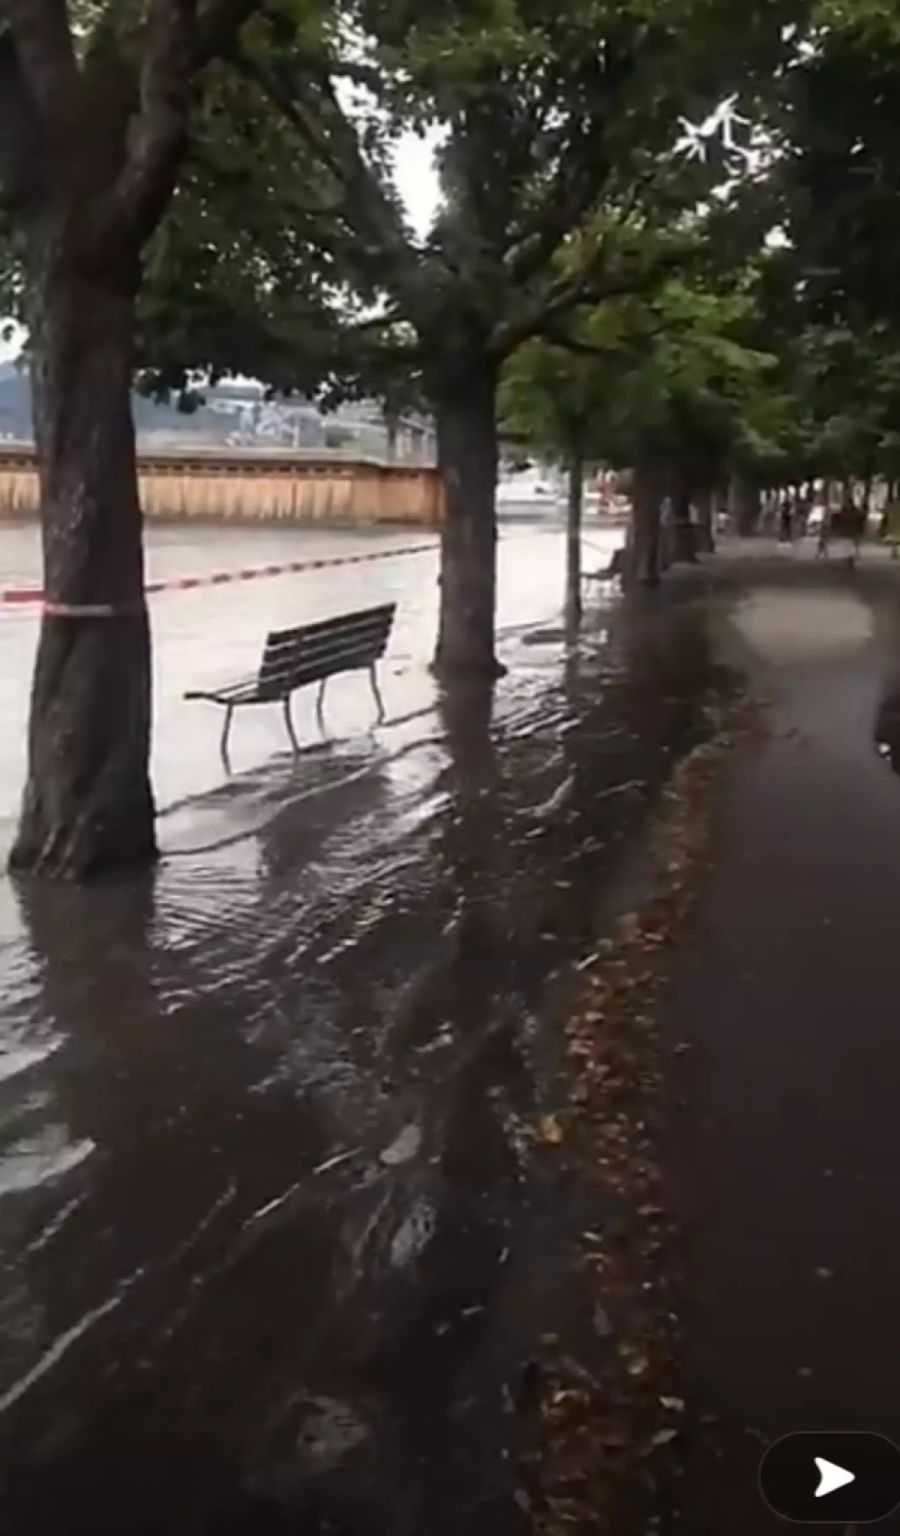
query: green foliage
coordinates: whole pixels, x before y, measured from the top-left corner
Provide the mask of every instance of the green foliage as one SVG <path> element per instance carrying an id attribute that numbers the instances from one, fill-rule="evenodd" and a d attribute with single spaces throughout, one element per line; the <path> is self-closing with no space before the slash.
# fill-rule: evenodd
<path id="1" fill-rule="evenodd" d="M 723 94 L 745 87 L 749 98 L 785 48 L 781 24 L 797 7 L 758 1 L 738 17 L 730 0 L 422 0 L 356 0 L 334 12 L 286 2 L 259 24 L 235 60 L 238 85 L 219 80 L 196 144 L 188 177 L 151 261 L 143 356 L 161 384 L 183 378 L 194 368 L 254 372 L 278 388 L 310 388 L 317 377 L 333 389 L 410 389 L 441 393 L 460 358 L 501 360 L 552 322 L 613 293 L 641 288 L 671 257 L 697 240 L 689 221 L 724 169 L 729 155 L 688 159 L 679 148 L 683 116 L 700 119 Z M 428 240 L 420 244 L 406 225 L 389 169 L 400 134 L 439 128 L 443 207 Z M 379 305 L 384 327 L 364 319 Z"/>
<path id="2" fill-rule="evenodd" d="M 790 74 L 786 95 L 788 152 L 780 171 L 785 223 L 795 247 L 795 278 L 810 315 L 818 322 L 862 325 L 900 318 L 895 277 L 895 253 L 900 241 L 900 120 L 895 109 L 900 83 L 900 7 L 892 0 L 827 0 L 815 44 Z"/>
<path id="3" fill-rule="evenodd" d="M 755 311 L 752 292 L 720 293 L 673 278 L 651 299 L 630 298 L 599 307 L 568 341 L 580 349 L 574 356 L 563 347 L 536 342 L 511 363 L 503 393 L 506 422 L 544 449 L 566 455 L 575 443 L 589 457 L 623 465 L 650 462 L 682 470 L 699 482 L 715 482 L 736 459 L 761 452 L 776 426 L 770 382 L 777 359 L 749 344 L 747 337 Z"/>
<path id="4" fill-rule="evenodd" d="M 185 174 L 169 215 L 148 256 L 139 320 L 139 359 L 149 389 L 186 389 L 196 374 L 254 373 L 278 390 L 379 393 L 402 404 L 465 384 L 467 367 L 499 365 L 522 344 L 574 323 L 588 340 L 610 323 L 595 314 L 604 297 L 646 291 L 703 238 L 699 209 L 718 246 L 736 226 L 736 202 L 710 196 L 724 175 L 741 171 L 744 159 L 714 142 L 706 158 L 684 154 L 684 118 L 699 122 L 727 94 L 754 120 L 795 46 L 784 28 L 804 18 L 804 0 L 755 0 L 739 8 L 730 0 L 352 0 L 335 8 L 325 0 L 281 0 L 258 18 L 204 88 Z M 670 284 L 665 322 L 674 328 L 669 354 L 654 345 L 652 369 L 631 366 L 645 340 L 635 310 L 623 310 L 627 335 L 615 343 L 628 364 L 637 415 L 672 412 L 683 375 L 682 416 L 703 392 L 675 351 L 684 328 Z M 407 226 L 391 175 L 392 156 L 402 133 L 439 129 L 443 206 L 431 234 L 421 243 Z M 82 53 L 109 47 L 131 57 L 140 5 L 81 0 L 75 11 Z M 715 395 L 716 368 L 732 378 L 737 359 L 705 355 L 706 399 L 697 414 L 708 423 L 732 410 Z M 570 359 L 568 390 L 554 390 L 555 399 L 593 395 L 592 370 Z M 0 269 L 13 308 L 18 267 L 15 254 Z"/>
<path id="5" fill-rule="evenodd" d="M 168 217 L 148 250 L 138 320 L 138 359 L 148 388 L 158 393 L 183 389 L 195 373 L 214 380 L 226 374 L 260 374 L 275 386 L 314 387 L 321 381 L 331 343 L 328 327 L 329 304 L 345 282 L 331 254 L 312 243 L 304 189 L 315 186 L 315 169 L 285 127 L 233 76 L 219 69 L 196 116 L 188 159 Z"/>

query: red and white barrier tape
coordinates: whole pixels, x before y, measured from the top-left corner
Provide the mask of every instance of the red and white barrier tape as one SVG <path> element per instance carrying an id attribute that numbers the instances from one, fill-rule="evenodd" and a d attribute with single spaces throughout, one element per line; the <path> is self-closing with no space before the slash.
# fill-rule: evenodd
<path id="1" fill-rule="evenodd" d="M 145 586 L 145 595 L 154 595 L 168 591 L 185 591 L 338 567 L 351 566 L 405 556 L 437 552 L 438 544 L 433 543 L 349 556 L 290 562 L 214 573 L 207 576 L 181 577 L 166 581 L 152 581 Z M 124 604 L 69 604 L 45 599 L 43 590 L 33 587 L 0 588 L 0 604 L 19 606 L 42 604 L 44 614 L 56 617 L 111 617 L 140 610 L 141 601 Z"/>

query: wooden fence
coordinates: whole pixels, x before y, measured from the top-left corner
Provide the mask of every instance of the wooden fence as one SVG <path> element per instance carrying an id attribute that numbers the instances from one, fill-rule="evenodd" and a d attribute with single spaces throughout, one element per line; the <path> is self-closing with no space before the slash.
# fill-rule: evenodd
<path id="1" fill-rule="evenodd" d="M 188 452 L 157 452 L 139 455 L 140 494 L 145 516 L 152 520 L 373 524 L 439 525 L 443 502 L 439 478 L 435 468 L 324 456 L 197 450 Z M 0 516 L 16 518 L 36 515 L 39 503 L 35 450 L 28 445 L 0 444 Z"/>

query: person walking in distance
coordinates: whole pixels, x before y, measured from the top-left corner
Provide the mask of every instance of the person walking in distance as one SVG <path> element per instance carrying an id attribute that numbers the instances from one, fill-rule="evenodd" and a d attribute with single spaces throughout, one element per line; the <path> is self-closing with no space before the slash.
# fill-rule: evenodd
<path id="1" fill-rule="evenodd" d="M 819 526 L 817 546 L 817 558 L 829 558 L 831 530 L 831 515 L 830 510 L 826 502 L 822 501 L 820 505 L 821 515 Z"/>

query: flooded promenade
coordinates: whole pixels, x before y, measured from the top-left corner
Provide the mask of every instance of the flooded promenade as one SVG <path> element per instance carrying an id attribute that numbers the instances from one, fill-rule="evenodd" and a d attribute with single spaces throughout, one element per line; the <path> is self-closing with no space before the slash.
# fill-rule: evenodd
<path id="1" fill-rule="evenodd" d="M 594 944 L 602 910 L 623 879 L 671 762 L 704 733 L 706 704 L 722 683 L 700 604 L 629 608 L 598 588 L 579 646 L 567 647 L 559 627 L 562 542 L 558 530 L 510 525 L 501 544 L 501 653 L 511 672 L 494 691 L 439 696 L 427 672 L 436 606 L 436 558 L 428 554 L 335 572 L 334 581 L 296 577 L 156 598 L 156 780 L 164 858 L 152 877 L 93 889 L 0 886 L 0 1529 L 14 1534 L 307 1531 L 402 1536 L 519 1531 L 526 1517 L 519 1462 L 530 1433 L 525 1386 L 536 1346 L 564 1312 L 574 1236 L 604 1212 L 532 1133 L 553 1098 L 561 1018 L 576 966 Z M 328 696 L 328 741 L 319 739 L 308 700 L 297 712 L 302 757 L 289 755 L 278 710 L 244 711 L 236 717 L 231 778 L 218 760 L 218 712 L 181 701 L 184 689 L 254 667 L 265 629 L 384 599 L 400 603 L 383 682 L 389 721 L 375 730 L 365 679 L 339 679 Z M 359 549 L 360 534 L 190 534 L 154 530 L 149 574 L 167 576 Z M 12 828 L 34 620 L 21 612 L 0 619 L 3 820 Z M 0 530 L 6 580 L 35 576 L 33 532 Z"/>

